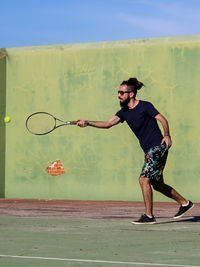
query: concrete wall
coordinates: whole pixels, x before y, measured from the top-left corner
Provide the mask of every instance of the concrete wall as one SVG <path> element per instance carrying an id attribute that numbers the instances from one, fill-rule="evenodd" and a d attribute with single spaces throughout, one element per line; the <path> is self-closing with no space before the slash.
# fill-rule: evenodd
<path id="1" fill-rule="evenodd" d="M 199 121 L 200 77 L 199 73 L 200 67 L 200 36 L 140 40 L 36 47 L 8 48 L 6 62 L 1 60 L 1 70 L 6 68 L 6 72 L 1 71 L 4 81 L 1 85 L 2 102 L 6 99 L 6 112 L 3 111 L 5 103 L 1 105 L 1 159 L 5 155 L 5 173 L 1 169 L 1 195 L 10 198 L 86 199 L 105 200 L 143 200 L 137 180 L 143 163 L 143 153 L 140 148 L 137 140 L 125 123 L 107 130 L 101 130 L 89 127 L 84 129 L 74 126 L 61 127 L 50 134 L 45 136 L 35 136 L 28 133 L 25 127 L 25 121 L 28 115 L 37 111 L 47 111 L 62 119 L 73 120 L 80 118 L 95 120 L 105 120 L 112 116 L 120 109 L 117 97 L 117 89 L 121 81 L 135 76 L 146 85 L 138 94 L 138 99 L 151 101 L 160 112 L 168 118 L 173 142 L 165 172 L 165 181 L 175 187 L 178 191 L 194 201 L 200 201 L 199 192 L 200 185 L 199 172 L 199 165 L 200 153 L 198 148 L 200 127 Z M 45 171 L 49 164 L 59 159 L 64 167 L 65 173 L 54 178 Z M 2 117 L 4 113 L 12 117 L 11 123 L 6 125 L 6 148 L 2 145 L 4 141 L 4 125 L 2 125 Z M 155 200 L 169 200 L 156 193 Z M 0 168 L 4 166 L 3 160 Z"/>
<path id="2" fill-rule="evenodd" d="M 6 107 L 6 50 L 4 49 L 0 49 L 0 119 L 1 117 L 0 122 L 0 197 L 4 197 L 5 195 L 5 146 L 6 142 L 5 135 L 5 125 L 3 119 L 5 117 Z"/>

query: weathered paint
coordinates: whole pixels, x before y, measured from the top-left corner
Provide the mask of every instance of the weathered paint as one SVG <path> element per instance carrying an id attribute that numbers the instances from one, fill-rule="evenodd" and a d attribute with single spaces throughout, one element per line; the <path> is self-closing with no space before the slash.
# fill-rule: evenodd
<path id="1" fill-rule="evenodd" d="M 200 67 L 200 36 L 185 37 L 97 43 L 63 45 L 39 47 L 7 48 L 6 93 L 6 114 L 12 117 L 12 122 L 6 126 L 6 144 L 5 197 L 34 198 L 80 199 L 113 200 L 143 200 L 137 180 L 143 163 L 143 154 L 136 139 L 125 123 L 107 130 L 101 130 L 89 127 L 84 129 L 74 126 L 61 127 L 47 136 L 34 136 L 27 132 L 25 126 L 26 117 L 30 114 L 37 111 L 47 111 L 62 119 L 71 120 L 82 118 L 94 120 L 105 120 L 114 115 L 120 107 L 116 92 L 121 81 L 136 75 L 146 85 L 138 94 L 138 99 L 150 100 L 154 105 L 169 121 L 173 143 L 169 156 L 165 172 L 165 181 L 175 187 L 178 191 L 194 201 L 199 201 L 199 163 L 200 153 L 198 148 L 200 127 L 199 122 L 200 77 L 199 73 Z M 45 171 L 49 164 L 56 160 L 60 160 L 63 164 L 65 173 L 57 177 L 51 176 Z M 156 192 L 154 200 L 168 200 Z"/>

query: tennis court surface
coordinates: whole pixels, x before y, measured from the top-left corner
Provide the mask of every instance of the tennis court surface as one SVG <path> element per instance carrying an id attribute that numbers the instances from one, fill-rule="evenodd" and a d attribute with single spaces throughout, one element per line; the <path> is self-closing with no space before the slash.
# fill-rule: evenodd
<path id="1" fill-rule="evenodd" d="M 157 224 L 151 225 L 132 225 L 131 221 L 138 218 L 144 212 L 143 202 L 99 201 L 39 200 L 0 199 L 0 266 L 21 266 L 86 266 L 90 267 L 103 266 L 154 266 L 185 267 L 200 266 L 200 203 L 195 203 L 195 207 L 184 216 L 178 220 L 173 220 L 172 218 L 179 208 L 176 203 L 166 203 L 156 202 L 154 206 L 154 213 L 157 220 Z"/>

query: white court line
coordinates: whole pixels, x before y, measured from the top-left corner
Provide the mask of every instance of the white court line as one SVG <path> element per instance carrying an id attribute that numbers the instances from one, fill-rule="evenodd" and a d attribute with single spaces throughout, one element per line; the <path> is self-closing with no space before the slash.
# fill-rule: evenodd
<path id="1" fill-rule="evenodd" d="M 196 266 L 192 265 L 167 264 L 151 263 L 133 262 L 114 261 L 98 260 L 81 259 L 63 258 L 42 257 L 26 256 L 8 255 L 0 255 L 0 257 L 9 258 L 27 259 L 42 260 L 47 260 L 64 261 L 79 262 L 96 263 L 100 263 L 115 264 L 134 265 L 139 265 L 154 266 L 158 266 L 175 267 L 200 267 L 200 265 Z"/>

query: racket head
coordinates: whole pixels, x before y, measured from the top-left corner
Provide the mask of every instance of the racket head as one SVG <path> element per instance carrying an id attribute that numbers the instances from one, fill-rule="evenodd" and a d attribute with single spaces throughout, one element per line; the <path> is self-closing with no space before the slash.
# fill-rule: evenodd
<path id="1" fill-rule="evenodd" d="M 28 116 L 28 117 L 26 120 L 26 127 L 29 132 L 35 135 L 45 135 L 53 131 L 56 127 L 56 119 L 54 116 L 47 112 L 36 112 L 32 114 Z"/>

